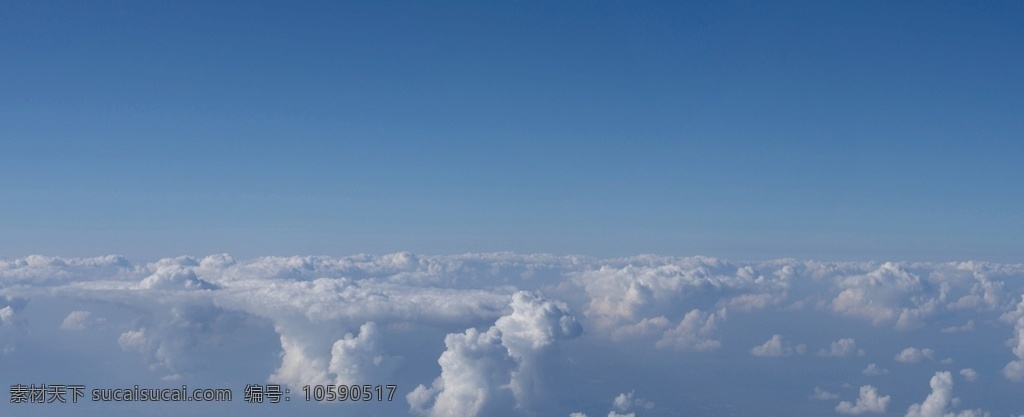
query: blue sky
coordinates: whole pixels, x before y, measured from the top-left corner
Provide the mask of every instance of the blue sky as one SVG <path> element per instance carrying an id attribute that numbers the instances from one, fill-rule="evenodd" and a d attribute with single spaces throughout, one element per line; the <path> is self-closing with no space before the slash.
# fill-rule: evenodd
<path id="1" fill-rule="evenodd" d="M 815 2 L 510 3 L 170 2 L 3 2 L 0 6 L 0 205 L 0 256 L 124 254 L 139 261 L 170 255 L 228 252 L 244 258 L 263 255 L 381 253 L 405 250 L 426 254 L 499 251 L 577 253 L 603 257 L 653 253 L 676 256 L 702 254 L 738 259 L 774 258 L 1021 261 L 1024 216 L 1019 216 L 1024 100 L 1024 8 L 1019 3 Z"/>

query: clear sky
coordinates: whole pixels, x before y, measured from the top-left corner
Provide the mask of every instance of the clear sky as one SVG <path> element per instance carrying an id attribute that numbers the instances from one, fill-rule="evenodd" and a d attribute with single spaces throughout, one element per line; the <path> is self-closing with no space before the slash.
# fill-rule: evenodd
<path id="1" fill-rule="evenodd" d="M 243 259 L 262 255 L 384 253 L 405 250 L 430 254 L 499 251 L 573 253 L 607 257 L 646 253 L 753 259 L 773 258 L 1024 261 L 1022 169 L 1024 120 L 1024 4 L 1017 2 L 520 2 L 0 2 L 0 258 L 32 254 L 83 256 L 119 253 L 136 260 L 227 252 Z"/>

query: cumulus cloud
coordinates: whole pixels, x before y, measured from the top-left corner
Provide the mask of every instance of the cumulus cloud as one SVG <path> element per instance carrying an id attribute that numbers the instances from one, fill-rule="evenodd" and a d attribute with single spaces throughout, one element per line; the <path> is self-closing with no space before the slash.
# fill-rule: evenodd
<path id="1" fill-rule="evenodd" d="M 830 400 L 838 399 L 840 395 L 833 393 L 829 392 L 819 387 L 814 387 L 814 393 L 808 398 L 812 399 L 825 401 Z"/>
<path id="2" fill-rule="evenodd" d="M 143 351 L 146 345 L 145 328 L 139 328 L 141 329 L 127 331 L 121 334 L 118 339 L 118 343 L 121 348 L 126 351 L 130 351 L 134 350 L 139 351 Z"/>
<path id="3" fill-rule="evenodd" d="M 1024 360 L 1015 360 L 1007 363 L 1003 369 L 1003 375 L 1008 379 L 1012 381 L 1017 382 L 1024 380 Z"/>
<path id="4" fill-rule="evenodd" d="M 707 313 L 695 309 L 687 313 L 676 327 L 665 331 L 662 338 L 655 344 L 659 348 L 668 348 L 677 350 L 708 351 L 717 349 L 721 346 L 721 342 L 711 338 L 716 328 L 716 317 L 724 317 L 724 310 L 720 313 Z"/>
<path id="5" fill-rule="evenodd" d="M 528 292 L 519 292 L 514 295 L 510 304 L 512 313 L 498 319 L 493 326 L 501 331 L 501 343 L 518 365 L 512 373 L 509 385 L 520 408 L 531 409 L 538 405 L 533 402 L 541 400 L 545 396 L 546 390 L 541 378 L 546 363 L 545 359 L 550 347 L 558 341 L 578 337 L 582 332 L 582 327 L 564 304 L 548 300 Z"/>
<path id="6" fill-rule="evenodd" d="M 890 396 L 879 396 L 876 388 L 870 385 L 865 385 L 860 388 L 860 395 L 856 402 L 842 401 L 835 408 L 836 411 L 843 414 L 857 415 L 867 413 L 884 413 L 886 408 L 891 400 Z"/>
<path id="7" fill-rule="evenodd" d="M 19 339 L 23 336 L 26 330 L 24 327 L 25 322 L 17 317 L 24 309 L 28 303 L 28 299 L 17 297 L 8 297 L 0 294 L 0 353 L 6 355 L 16 351 Z"/>
<path id="8" fill-rule="evenodd" d="M 961 296 L 954 301 L 949 302 L 948 307 L 954 309 L 993 310 L 1002 306 L 1008 295 L 1004 282 L 991 280 L 989 275 L 998 271 L 991 265 L 986 265 L 973 262 L 965 262 L 957 265 L 957 269 L 964 274 L 970 274 L 974 281 L 968 293 Z"/>
<path id="9" fill-rule="evenodd" d="M 626 412 L 634 408 L 652 409 L 654 407 L 654 403 L 635 396 L 635 391 L 631 391 L 628 393 L 620 393 L 613 401 L 613 410 L 621 412 Z"/>
<path id="10" fill-rule="evenodd" d="M 372 322 L 367 322 L 361 326 L 357 335 L 350 333 L 346 334 L 344 338 L 338 340 L 332 345 L 331 356 L 328 371 L 335 376 L 333 383 L 350 385 L 369 382 L 381 382 L 387 378 L 394 369 L 399 359 L 387 355 L 379 349 L 377 340 L 380 336 L 376 324 Z"/>
<path id="11" fill-rule="evenodd" d="M 446 350 L 437 362 L 441 365 L 441 374 L 430 387 L 420 385 L 406 396 L 411 410 L 430 417 L 493 415 L 499 410 L 515 408 L 528 409 L 533 406 L 539 393 L 544 391 L 539 377 L 544 354 L 554 342 L 578 336 L 583 331 L 572 315 L 556 303 L 525 292 L 514 294 L 511 304 L 512 313 L 502 317 L 485 333 L 472 328 L 461 334 L 449 334 L 445 341 Z"/>
<path id="12" fill-rule="evenodd" d="M 612 410 L 609 412 L 608 417 L 636 417 L 636 412 L 632 410 L 640 408 L 648 410 L 654 408 L 654 403 L 635 396 L 635 390 L 628 393 L 621 393 L 613 399 L 612 406 Z M 585 416 L 585 414 L 579 413 L 574 413 L 569 417 L 577 417 L 577 415 Z"/>
<path id="13" fill-rule="evenodd" d="M 776 357 L 789 356 L 795 354 L 804 354 L 806 347 L 802 344 L 794 346 L 789 343 L 784 343 L 781 335 L 776 334 L 763 344 L 750 349 L 750 353 L 755 356 L 764 357 Z"/>
<path id="14" fill-rule="evenodd" d="M 932 314 L 936 306 L 935 301 L 926 297 L 915 296 L 923 287 L 922 279 L 917 275 L 908 271 L 901 265 L 891 262 L 887 262 L 866 274 L 844 277 L 838 280 L 838 286 L 843 289 L 831 302 L 832 311 L 847 316 L 867 319 L 876 325 L 892 325 L 899 330 L 907 330 L 920 326 L 923 318 Z M 911 303 L 910 307 L 900 305 L 907 302 Z"/>
<path id="15" fill-rule="evenodd" d="M 146 289 L 179 290 L 207 290 L 216 288 L 216 286 L 198 277 L 193 269 L 165 260 L 154 265 L 156 269 L 153 274 L 145 278 L 139 282 L 139 288 Z M 189 266 L 198 266 L 198 264 L 188 265 Z"/>
<path id="16" fill-rule="evenodd" d="M 906 417 L 942 417 L 945 413 L 945 409 L 952 397 L 952 392 L 953 382 L 950 372 L 937 372 L 929 381 L 932 391 L 921 404 L 916 403 L 911 405 L 906 413 Z"/>
<path id="17" fill-rule="evenodd" d="M 833 325 L 837 330 L 855 320 L 887 330 L 940 329 L 945 333 L 972 331 L 982 344 L 997 316 L 1014 331 L 1009 345 L 1014 355 L 1002 372 L 1010 380 L 1024 380 L 1023 300 L 1013 297 L 1023 289 L 1024 266 L 974 262 L 924 263 L 899 262 L 823 262 L 786 259 L 760 262 L 735 262 L 707 257 L 669 257 L 646 255 L 611 259 L 506 253 L 427 256 L 401 252 L 383 255 L 265 257 L 242 261 L 225 254 L 202 257 L 180 256 L 137 265 L 118 255 L 81 259 L 39 256 L 0 261 L 0 342 L 6 352 L 26 340 L 18 334 L 30 320 L 23 315 L 25 303 L 39 297 L 42 306 L 61 306 L 36 320 L 49 330 L 103 330 L 59 333 L 65 339 L 99 337 L 121 346 L 115 353 L 137 355 L 167 380 L 189 380 L 191 371 L 213 365 L 199 353 L 211 351 L 233 331 L 261 330 L 268 359 L 258 378 L 295 387 L 313 383 L 388 382 L 399 374 L 423 379 L 401 382 L 410 387 L 426 382 L 407 396 L 411 411 L 427 415 L 488 415 L 529 414 L 550 405 L 553 377 L 575 360 L 588 364 L 586 356 L 563 356 L 560 350 L 583 342 L 559 343 L 586 333 L 584 342 L 609 351 L 674 358 L 719 363 L 723 355 L 744 351 L 763 356 L 797 355 L 807 350 L 775 335 L 759 346 L 726 346 L 752 324 L 778 319 L 806 320 L 807 326 Z M 406 368 L 400 350 L 414 336 L 441 366 L 440 375 Z M 852 336 L 815 349 L 820 356 L 845 357 L 865 355 Z M 890 372 L 876 364 L 832 360 L 829 365 L 848 373 L 875 376 Z M 901 339 L 879 338 L 878 349 L 895 352 L 907 344 L 939 343 L 911 331 Z M 932 349 L 906 348 L 893 359 L 910 364 L 937 359 Z M 618 378 L 604 379 L 579 370 L 608 393 L 623 392 Z M 850 400 L 846 411 L 871 409 L 873 402 Z M 972 357 L 951 344 L 945 356 Z M 642 390 L 625 371 L 620 380 Z M 801 341 L 806 335 L 787 332 L 787 337 Z M 590 385 L 574 391 L 589 395 Z M 98 327 L 100 313 L 109 321 Z"/>
<path id="18" fill-rule="evenodd" d="M 0 325 L 8 325 L 13 323 L 15 315 L 14 309 L 10 306 L 5 306 L 2 308 L 0 308 Z"/>
<path id="19" fill-rule="evenodd" d="M 501 343 L 499 330 L 493 327 L 484 333 L 472 328 L 461 334 L 450 334 L 445 340 L 446 350 L 438 361 L 442 369 L 441 374 L 429 388 L 421 384 L 406 396 L 412 411 L 429 416 L 474 416 L 512 408 L 511 391 L 500 388 L 508 383 L 514 363 Z"/>
<path id="20" fill-rule="evenodd" d="M 92 321 L 91 314 L 89 311 L 83 311 L 79 310 L 77 311 L 72 311 L 62 322 L 59 328 L 65 330 L 70 330 L 79 331 L 87 329 L 90 325 Z"/>
<path id="21" fill-rule="evenodd" d="M 897 354 L 894 358 L 897 362 L 905 363 L 909 364 L 918 363 L 925 359 L 933 359 L 934 355 L 934 350 L 926 348 L 921 349 L 913 347 L 908 347 Z"/>
<path id="22" fill-rule="evenodd" d="M 866 352 L 862 349 L 858 349 L 854 338 L 843 338 L 831 343 L 830 349 L 827 350 L 823 349 L 818 352 L 819 356 L 837 357 L 864 356 Z"/>
<path id="23" fill-rule="evenodd" d="M 649 318 L 644 318 L 635 323 L 621 325 L 611 330 L 611 336 L 613 340 L 618 341 L 630 340 L 652 334 L 662 333 L 671 326 L 671 322 L 664 316 Z"/>
<path id="24" fill-rule="evenodd" d="M 959 401 L 952 397 L 953 379 L 950 372 L 936 372 L 930 381 L 932 391 L 922 403 L 916 403 L 911 405 L 906 413 L 906 417 L 982 417 L 991 414 L 986 411 L 978 409 L 974 410 L 964 410 L 957 412 L 947 412 L 946 408 L 951 402 L 955 403 Z"/>
<path id="25" fill-rule="evenodd" d="M 879 368 L 875 363 L 871 363 L 861 372 L 865 375 L 870 376 L 877 376 L 887 374 L 889 373 L 889 370 L 884 368 Z"/>
<path id="26" fill-rule="evenodd" d="M 715 321 L 725 320 L 725 309 L 748 312 L 780 305 L 787 299 L 791 276 L 777 273 L 763 273 L 758 266 L 737 264 L 708 257 L 674 258 L 650 256 L 638 256 L 613 260 L 574 274 L 573 282 L 585 291 L 587 298 L 584 314 L 595 334 L 608 336 L 616 340 L 638 335 L 663 335 L 656 343 L 659 347 L 683 350 L 712 350 L 718 348 L 717 339 L 699 336 L 692 331 L 698 314 L 708 315 L 716 311 Z M 664 330 L 670 323 L 678 323 L 674 329 Z M 774 270 L 775 266 L 770 264 L 769 269 Z"/>
<path id="27" fill-rule="evenodd" d="M 1016 319 L 1014 330 L 1015 337 L 1008 342 L 1012 347 L 1012 353 L 1018 358 L 1006 364 L 1003 370 L 1004 376 L 1011 381 L 1018 382 L 1024 379 L 1024 315 Z M 1019 312 L 1024 301 L 1023 302 L 1016 307 Z"/>
<path id="28" fill-rule="evenodd" d="M 943 333 L 970 332 L 975 331 L 975 325 L 973 320 L 968 320 L 964 325 L 958 326 L 952 326 L 944 328 L 940 330 Z"/>
<path id="29" fill-rule="evenodd" d="M 973 369 L 970 368 L 960 369 L 960 373 L 968 382 L 974 382 L 978 380 L 979 374 Z"/>

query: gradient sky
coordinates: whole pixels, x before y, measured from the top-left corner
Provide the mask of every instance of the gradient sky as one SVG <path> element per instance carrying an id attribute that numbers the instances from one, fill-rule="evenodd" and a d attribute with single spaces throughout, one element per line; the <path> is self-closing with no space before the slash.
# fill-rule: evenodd
<path id="1" fill-rule="evenodd" d="M 242 259 L 262 255 L 381 253 L 406 250 L 427 254 L 500 251 L 574 253 L 605 257 L 647 253 L 753 259 L 775 258 L 1024 261 L 1022 175 L 1024 116 L 1024 4 L 1017 2 L 667 2 L 642 4 L 594 2 L 0 2 L 0 258 L 30 255 L 90 256 L 119 252 L 139 261 L 172 255 L 229 252 Z"/>

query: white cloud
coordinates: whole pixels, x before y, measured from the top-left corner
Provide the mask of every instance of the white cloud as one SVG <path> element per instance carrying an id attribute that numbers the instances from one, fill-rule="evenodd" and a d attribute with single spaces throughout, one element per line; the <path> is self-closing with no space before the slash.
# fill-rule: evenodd
<path id="1" fill-rule="evenodd" d="M 721 345 L 720 341 L 711 338 L 716 328 L 716 316 L 723 316 L 720 314 L 706 313 L 695 309 L 687 313 L 677 326 L 664 332 L 662 339 L 655 344 L 659 348 L 669 348 L 677 350 L 707 351 L 718 349 Z"/>
<path id="2" fill-rule="evenodd" d="M 216 288 L 214 285 L 202 279 L 198 278 L 193 268 L 167 262 L 163 263 L 158 263 L 156 271 L 151 275 L 139 282 L 139 288 L 146 289 L 177 290 L 208 290 Z"/>
<path id="3" fill-rule="evenodd" d="M 818 354 L 821 356 L 838 357 L 863 356 L 865 355 L 865 351 L 856 347 L 855 339 L 851 338 L 844 338 L 833 342 L 832 342 L 829 350 L 820 350 Z"/>
<path id="4" fill-rule="evenodd" d="M 396 366 L 399 359 L 388 356 L 379 349 L 377 340 L 380 336 L 375 322 L 367 322 L 361 326 L 358 335 L 346 334 L 344 338 L 337 340 L 332 347 L 331 358 L 328 369 L 331 374 L 335 375 L 334 384 L 359 384 L 369 382 L 383 383 Z"/>
<path id="5" fill-rule="evenodd" d="M 628 393 L 621 393 L 615 397 L 612 403 L 612 410 L 608 413 L 608 417 L 635 417 L 637 413 L 629 411 L 634 408 L 643 408 L 649 410 L 654 407 L 654 403 L 637 397 L 635 397 L 635 390 Z M 573 412 L 568 417 L 587 417 L 587 415 L 581 412 Z"/>
<path id="6" fill-rule="evenodd" d="M 947 412 L 946 407 L 952 403 L 955 407 L 960 401 L 956 398 L 952 397 L 953 379 L 950 372 L 936 372 L 930 381 L 931 392 L 922 403 L 916 403 L 911 405 L 906 413 L 906 417 L 983 417 L 991 415 L 987 411 L 981 410 L 964 410 L 957 412 Z"/>
<path id="7" fill-rule="evenodd" d="M 567 391 L 583 397 L 625 392 L 617 383 L 646 389 L 630 380 L 629 362 L 679 358 L 686 361 L 728 362 L 722 355 L 744 350 L 750 346 L 723 346 L 751 325 L 773 319 L 797 320 L 790 340 L 809 340 L 802 329 L 845 328 L 853 319 L 884 328 L 878 332 L 925 327 L 943 332 L 969 331 L 979 326 L 976 346 L 991 342 L 988 322 L 998 317 L 1019 328 L 1017 320 L 1024 316 L 1024 301 L 1013 298 L 1024 286 L 1024 266 L 985 263 L 818 262 L 787 259 L 747 263 L 700 257 L 676 258 L 649 255 L 604 260 L 582 256 L 523 255 L 510 253 L 421 256 L 405 252 L 386 255 L 266 257 L 240 261 L 228 255 L 166 258 L 152 263 L 134 264 L 119 256 L 75 259 L 38 256 L 0 261 L 0 343 L 6 352 L 29 339 L 18 335 L 28 323 L 44 323 L 47 331 L 87 329 L 58 335 L 66 340 L 114 339 L 121 348 L 109 355 L 141 355 L 153 377 L 186 382 L 205 369 L 219 365 L 203 355 L 231 342 L 231 333 L 265 332 L 258 350 L 268 360 L 254 378 L 295 386 L 406 377 L 403 387 L 425 382 L 408 400 L 414 411 L 430 415 L 476 412 L 481 415 L 531 414 Z M 599 375 L 600 370 L 578 372 L 600 385 L 571 390 L 556 385 L 568 382 L 562 372 L 595 352 L 628 352 L 639 357 L 604 357 L 621 375 Z M 429 364 L 440 355 L 445 363 L 439 373 L 404 363 L 405 347 L 414 342 L 430 352 Z M 921 331 L 871 340 L 880 352 L 931 342 Z M 789 344 L 780 335 L 749 351 L 771 356 L 800 354 L 805 348 Z M 820 356 L 854 356 L 863 354 L 852 337 L 815 347 Z M 1024 380 L 1024 358 L 1020 334 L 1015 333 L 1010 345 L 1015 358 L 1003 368 L 1004 377 Z M 872 362 L 830 361 L 838 372 L 874 376 L 889 372 Z M 930 349 L 905 348 L 894 360 L 911 363 L 938 359 Z M 970 345 L 943 347 L 945 356 L 973 358 Z M 977 369 L 997 369 L 1006 359 L 974 364 Z M 586 327 L 585 340 L 560 344 Z M 95 317 L 102 314 L 110 323 L 100 327 Z M 721 350 L 689 358 L 688 352 Z M 753 400 L 738 397 L 737 404 L 749 405 Z M 31 312 L 60 306 L 44 315 Z M 21 312 L 29 298 L 35 308 Z"/>
<path id="8" fill-rule="evenodd" d="M 974 409 L 970 410 L 962 410 L 958 412 L 954 413 L 947 413 L 945 417 L 990 417 L 991 413 L 987 411 L 980 409 Z"/>
<path id="9" fill-rule="evenodd" d="M 906 417 L 943 417 L 947 406 L 952 398 L 952 393 L 953 381 L 950 372 L 936 372 L 930 381 L 932 391 L 921 404 L 912 404 L 907 411 Z"/>
<path id="10" fill-rule="evenodd" d="M 954 326 L 948 327 L 941 329 L 942 334 L 943 333 L 969 332 L 973 332 L 975 329 L 975 325 L 973 320 L 968 320 L 964 325 L 958 326 Z"/>
<path id="11" fill-rule="evenodd" d="M 750 349 L 750 353 L 755 356 L 764 357 L 776 357 L 789 356 L 795 354 L 802 354 L 805 350 L 805 345 L 800 344 L 800 345 L 793 346 L 789 343 L 784 343 L 781 335 L 776 334 L 763 344 Z"/>
<path id="12" fill-rule="evenodd" d="M 143 351 L 146 345 L 145 328 L 141 328 L 137 330 L 131 330 L 123 333 L 119 336 L 118 341 L 119 346 L 124 350 L 128 351 L 132 350 Z"/>
<path id="13" fill-rule="evenodd" d="M 1003 372 L 1004 376 L 1012 381 L 1018 382 L 1024 379 L 1024 315 L 1016 319 L 1014 330 L 1015 339 L 1011 339 L 1009 342 L 1012 346 L 1012 352 L 1018 359 L 1010 362 L 1004 367 Z M 1017 310 L 1021 311 L 1021 304 L 1024 304 L 1023 300 L 1020 304 L 1017 305 Z"/>
<path id="14" fill-rule="evenodd" d="M 870 385 L 865 385 L 860 388 L 860 394 L 855 404 L 845 400 L 841 402 L 835 407 L 836 412 L 843 414 L 857 415 L 867 413 L 884 413 L 891 399 L 890 396 L 879 396 L 876 388 Z"/>
<path id="15" fill-rule="evenodd" d="M 10 306 L 6 306 L 0 309 L 0 325 L 7 325 L 13 323 L 15 314 L 14 309 Z"/>
<path id="16" fill-rule="evenodd" d="M 908 347 L 896 355 L 894 359 L 898 362 L 911 364 L 920 362 L 924 359 L 933 359 L 934 355 L 934 350 L 926 348 L 922 349 L 912 347 Z"/>
<path id="17" fill-rule="evenodd" d="M 889 370 L 884 368 L 879 368 L 875 363 L 871 363 L 861 372 L 865 375 L 870 376 L 877 376 L 887 374 L 889 373 Z"/>
<path id="18" fill-rule="evenodd" d="M 1015 360 L 1007 363 L 1003 369 L 1003 375 L 1008 379 L 1012 381 L 1017 382 L 1024 380 L 1024 360 Z"/>
<path id="19" fill-rule="evenodd" d="M 824 400 L 822 401 L 838 399 L 840 395 L 833 393 L 829 392 L 819 387 L 814 387 L 814 393 L 808 398 L 818 400 Z"/>
<path id="20" fill-rule="evenodd" d="M 893 309 L 885 306 L 873 303 L 873 297 L 865 289 L 857 288 L 849 288 L 840 292 L 832 301 L 832 310 L 843 315 L 865 318 L 871 320 L 875 325 L 880 325 L 893 320 L 896 314 Z"/>
<path id="21" fill-rule="evenodd" d="M 545 357 L 549 349 L 556 341 L 574 338 L 582 334 L 582 328 L 564 304 L 548 300 L 527 292 L 514 293 L 511 303 L 512 313 L 498 319 L 493 326 L 501 331 L 501 342 L 518 365 L 512 373 L 509 385 L 520 408 L 532 409 L 539 406 L 536 402 L 543 400 L 548 390 L 539 380 L 546 366 Z"/>
<path id="22" fill-rule="evenodd" d="M 631 409 L 636 408 L 652 409 L 654 407 L 654 403 L 638 397 L 635 398 L 635 391 L 631 391 L 628 393 L 620 393 L 613 401 L 613 409 L 616 411 L 625 413 Z"/>
<path id="23" fill-rule="evenodd" d="M 874 270 L 862 275 L 843 277 L 838 280 L 838 286 L 844 289 L 831 301 L 831 311 L 846 316 L 868 319 L 875 325 L 891 325 L 900 330 L 909 330 L 921 326 L 924 318 L 933 314 L 937 305 L 934 299 L 917 295 L 923 288 L 922 280 L 919 276 L 908 271 L 901 265 L 887 261 Z"/>
<path id="24" fill-rule="evenodd" d="M 948 306 L 951 309 L 993 310 L 999 308 L 1004 302 L 1008 295 L 1003 281 L 993 281 L 988 278 L 989 270 L 992 266 L 978 264 L 971 262 L 965 262 L 957 267 L 964 272 L 969 272 L 975 281 L 972 285 L 968 293 L 960 297 L 954 302 L 950 302 Z"/>
<path id="25" fill-rule="evenodd" d="M 652 334 L 663 333 L 667 328 L 671 327 L 670 321 L 664 316 L 649 318 L 643 318 L 638 322 L 631 324 L 623 324 L 611 330 L 611 338 L 615 341 L 625 341 Z"/>
<path id="26" fill-rule="evenodd" d="M 406 396 L 412 411 L 431 417 L 451 416 L 465 416 L 469 417 L 494 413 L 512 408 L 514 403 L 511 391 L 500 388 L 508 384 L 511 372 L 515 364 L 501 343 L 500 331 L 493 327 L 484 333 L 472 328 L 461 334 L 450 334 L 445 340 L 446 350 L 437 362 L 441 365 L 441 374 L 430 387 L 420 385 Z"/>
<path id="27" fill-rule="evenodd" d="M 441 374 L 430 387 L 420 385 L 406 396 L 412 411 L 431 417 L 493 415 L 499 410 L 515 408 L 531 409 L 545 390 L 537 376 L 544 368 L 543 357 L 548 348 L 556 341 L 576 337 L 581 333 L 581 328 L 574 318 L 559 304 L 525 292 L 518 292 L 511 301 L 512 313 L 498 319 L 490 329 L 483 333 L 471 328 L 460 334 L 449 334 L 445 340 L 446 350 L 437 362 L 441 365 Z"/>
<path id="28" fill-rule="evenodd" d="M 973 382 L 978 381 L 979 375 L 974 369 L 968 368 L 960 370 L 960 374 L 969 382 Z"/>
<path id="29" fill-rule="evenodd" d="M 91 322 L 91 313 L 88 311 L 83 311 L 80 310 L 76 311 L 72 311 L 62 322 L 59 328 L 65 330 L 70 330 L 79 331 L 87 329 Z"/>
<path id="30" fill-rule="evenodd" d="M 1020 295 L 1021 301 L 1015 304 L 1013 311 L 1007 311 L 1002 314 L 999 318 L 1004 322 L 1012 324 L 1018 321 L 1019 319 L 1024 318 L 1024 294 Z"/>
<path id="31" fill-rule="evenodd" d="M 695 310 L 706 312 L 730 309 L 746 312 L 778 306 L 787 298 L 790 276 L 781 274 L 761 274 L 759 266 L 736 264 L 709 257 L 671 258 L 645 255 L 612 260 L 573 274 L 573 282 L 584 290 L 587 295 L 584 313 L 589 329 L 599 335 L 608 335 L 615 340 L 623 340 L 630 335 L 643 334 L 659 330 L 668 322 L 687 322 L 674 331 L 670 329 L 658 343 L 660 347 L 682 350 L 711 350 L 717 348 L 716 340 L 709 338 L 691 339 L 686 316 Z M 699 305 L 691 306 L 684 300 L 700 300 Z M 715 319 L 720 321 L 726 318 L 720 314 Z M 774 270 L 776 265 L 766 265 Z"/>

